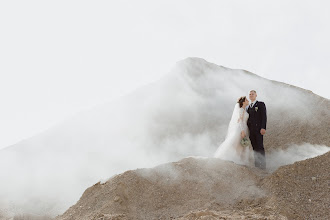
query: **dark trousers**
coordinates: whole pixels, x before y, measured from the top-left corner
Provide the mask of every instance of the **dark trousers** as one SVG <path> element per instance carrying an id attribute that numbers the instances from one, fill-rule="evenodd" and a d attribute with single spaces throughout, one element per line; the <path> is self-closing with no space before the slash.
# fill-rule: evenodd
<path id="1" fill-rule="evenodd" d="M 257 167 L 262 169 L 266 169 L 266 165 L 265 152 L 263 142 L 263 135 L 260 134 L 260 130 L 258 131 L 252 131 L 250 129 L 250 140 L 254 151 L 255 165 Z"/>

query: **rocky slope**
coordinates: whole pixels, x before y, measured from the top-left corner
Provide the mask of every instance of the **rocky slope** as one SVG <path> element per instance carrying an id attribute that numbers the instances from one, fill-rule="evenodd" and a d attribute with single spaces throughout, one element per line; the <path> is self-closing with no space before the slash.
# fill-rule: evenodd
<path id="1" fill-rule="evenodd" d="M 86 190 L 78 202 L 62 215 L 57 217 L 56 220 L 93 220 L 128 219 L 236 219 L 244 217 L 246 219 L 326 219 L 330 218 L 329 208 L 330 204 L 329 190 L 330 178 L 330 152 L 323 155 L 281 167 L 273 173 L 269 173 L 257 169 L 239 165 L 214 158 L 203 158 L 189 157 L 178 161 L 157 166 L 153 168 L 132 170 L 114 176 L 104 183 L 98 183 Z"/>

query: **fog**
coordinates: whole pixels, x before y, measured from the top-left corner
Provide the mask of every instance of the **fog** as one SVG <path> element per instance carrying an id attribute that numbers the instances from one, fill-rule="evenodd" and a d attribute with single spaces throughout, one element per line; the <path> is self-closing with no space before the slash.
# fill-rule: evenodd
<path id="1" fill-rule="evenodd" d="M 305 90 L 265 79 L 243 70 L 233 70 L 210 63 L 198 58 L 188 58 L 177 63 L 170 72 L 157 81 L 139 89 L 113 102 L 102 105 L 81 113 L 35 136 L 0 151 L 0 198 L 4 208 L 14 213 L 50 214 L 54 216 L 63 212 L 77 201 L 85 189 L 99 181 L 103 181 L 116 174 L 132 169 L 155 166 L 164 163 L 178 160 L 188 156 L 211 157 L 225 137 L 229 120 L 238 97 L 245 95 L 252 89 L 257 90 L 258 98 L 266 103 L 269 120 L 274 122 L 273 129 L 287 129 L 276 123 L 286 114 L 290 120 L 304 122 L 317 126 L 319 122 L 315 118 L 315 114 L 322 114 L 326 121 L 329 117 L 328 109 L 305 107 L 324 99 Z M 273 151 L 270 157 L 269 164 L 272 168 L 319 155 L 328 151 L 328 146 L 316 146 L 309 144 L 288 145 L 285 152 L 282 146 L 271 146 Z"/>
<path id="2" fill-rule="evenodd" d="M 267 155 L 267 168 L 270 169 L 274 170 L 281 166 L 285 165 L 292 164 L 295 162 L 303 160 L 321 155 L 326 153 L 330 151 L 330 147 L 322 145 L 314 145 L 307 143 L 306 143 L 302 145 L 293 145 L 288 148 L 284 150 L 278 149 L 274 150 Z"/>

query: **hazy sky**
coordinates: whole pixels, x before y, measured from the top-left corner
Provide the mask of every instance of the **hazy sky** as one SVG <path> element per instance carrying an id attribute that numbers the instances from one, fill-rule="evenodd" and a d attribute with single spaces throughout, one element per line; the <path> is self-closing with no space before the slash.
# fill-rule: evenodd
<path id="1" fill-rule="evenodd" d="M 328 11 L 330 5 L 329 1 L 295 1 L 205 0 L 127 1 L 123 0 L 119 1 L 29 1 L 0 1 L 0 134 L 0 149 L 38 133 L 80 111 L 117 98 L 135 89 L 158 79 L 169 71 L 176 62 L 187 57 L 200 57 L 217 64 L 236 69 L 245 69 L 266 78 L 284 82 L 308 89 L 326 98 L 330 99 L 330 65 L 328 61 L 330 50 L 330 15 Z"/>

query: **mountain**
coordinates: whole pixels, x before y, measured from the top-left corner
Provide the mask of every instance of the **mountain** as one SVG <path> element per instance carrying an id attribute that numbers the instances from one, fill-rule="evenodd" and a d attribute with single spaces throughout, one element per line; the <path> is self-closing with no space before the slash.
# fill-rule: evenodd
<path id="1" fill-rule="evenodd" d="M 99 220 L 128 219 L 243 219 L 326 219 L 330 217 L 329 208 L 328 181 L 330 177 L 328 170 L 330 166 L 330 152 L 323 155 L 282 167 L 272 174 L 253 168 L 242 166 L 215 158 L 198 158 L 190 157 L 174 162 L 160 165 L 153 168 L 145 169 L 130 170 L 115 176 L 104 183 L 98 183 L 87 189 L 78 202 L 62 215 L 57 217 L 56 220 Z"/>
<path id="2" fill-rule="evenodd" d="M 268 115 L 267 133 L 264 140 L 267 155 L 280 150 L 284 152 L 293 145 L 300 149 L 309 144 L 308 152 L 314 152 L 318 145 L 330 146 L 330 101 L 314 94 L 310 91 L 287 84 L 266 79 L 244 70 L 235 70 L 216 65 L 199 58 L 188 58 L 176 63 L 170 72 L 157 81 L 136 90 L 122 98 L 81 113 L 39 134 L 0 151 L 0 203 L 6 204 L 6 209 L 12 210 L 16 213 L 31 213 L 56 215 L 63 212 L 71 205 L 75 203 L 86 188 L 101 180 L 131 169 L 153 167 L 160 164 L 171 162 L 193 155 L 211 157 L 225 137 L 228 124 L 237 98 L 248 93 L 252 88 L 258 92 L 258 99 L 266 103 Z M 321 150 L 315 156 L 325 152 Z"/>

